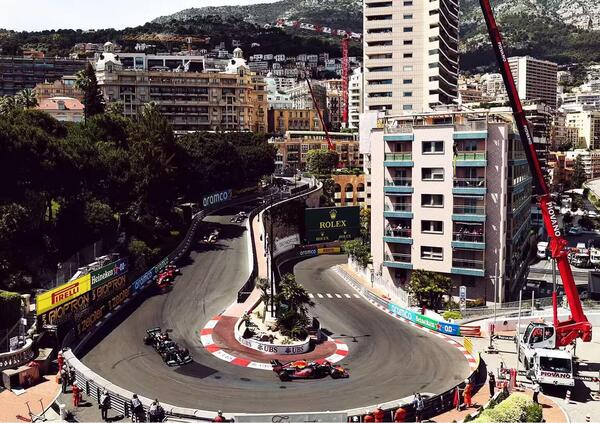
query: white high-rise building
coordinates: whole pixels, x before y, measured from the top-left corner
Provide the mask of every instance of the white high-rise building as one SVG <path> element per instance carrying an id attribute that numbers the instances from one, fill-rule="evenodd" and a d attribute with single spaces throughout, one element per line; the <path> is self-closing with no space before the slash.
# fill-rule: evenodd
<path id="1" fill-rule="evenodd" d="M 557 74 L 558 70 L 556 63 L 538 59 L 528 56 L 522 57 L 511 57 L 508 59 L 515 83 L 521 100 L 539 100 L 554 109 L 557 107 L 557 92 L 558 78 Z"/>
<path id="2" fill-rule="evenodd" d="M 348 124 L 350 128 L 358 128 L 363 105 L 362 96 L 363 74 L 361 68 L 355 68 L 349 79 L 349 85 L 348 100 L 349 104 L 348 115 Z"/>
<path id="3" fill-rule="evenodd" d="M 430 110 L 435 106 L 441 104 L 452 104 L 457 97 L 459 17 L 459 0 L 365 0 L 363 5 L 364 19 L 364 111 L 385 110 L 395 114 L 414 111 L 419 112 Z"/>

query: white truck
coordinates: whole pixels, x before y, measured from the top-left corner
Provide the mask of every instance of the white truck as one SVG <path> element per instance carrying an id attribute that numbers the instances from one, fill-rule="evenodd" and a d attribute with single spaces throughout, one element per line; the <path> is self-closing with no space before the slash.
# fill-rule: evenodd
<path id="1" fill-rule="evenodd" d="M 542 260 L 547 258 L 548 250 L 548 242 L 544 241 L 542 241 L 537 243 L 537 257 Z"/>
<path id="2" fill-rule="evenodd" d="M 590 263 L 593 267 L 597 268 L 600 267 L 600 249 L 596 248 L 591 248 L 590 251 Z"/>
<path id="3" fill-rule="evenodd" d="M 535 380 L 542 384 L 561 386 L 574 386 L 572 353 L 563 349 L 557 349 L 554 347 L 556 342 L 554 327 L 545 323 L 535 322 L 531 322 L 520 337 L 518 357 L 520 361 L 524 364 L 529 379 Z"/>

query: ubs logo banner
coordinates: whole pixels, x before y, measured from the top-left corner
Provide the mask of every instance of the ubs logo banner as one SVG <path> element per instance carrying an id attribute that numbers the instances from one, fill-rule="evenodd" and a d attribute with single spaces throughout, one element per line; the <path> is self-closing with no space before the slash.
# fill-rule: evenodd
<path id="1" fill-rule="evenodd" d="M 305 214 L 306 241 L 309 244 L 349 240 L 356 238 L 360 235 L 360 206 L 348 206 L 346 207 L 334 207 L 306 209 Z"/>
<path id="2" fill-rule="evenodd" d="M 36 313 L 38 316 L 86 293 L 91 289 L 91 279 L 90 274 L 87 274 L 47 292 L 40 294 L 36 297 Z"/>

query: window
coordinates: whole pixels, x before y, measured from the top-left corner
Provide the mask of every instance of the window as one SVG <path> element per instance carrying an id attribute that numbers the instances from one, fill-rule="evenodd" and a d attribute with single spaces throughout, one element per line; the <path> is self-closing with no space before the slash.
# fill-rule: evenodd
<path id="1" fill-rule="evenodd" d="M 413 1 L 411 0 L 405 0 L 403 3 L 404 6 L 411 6 L 413 5 Z"/>
<path id="2" fill-rule="evenodd" d="M 406 84 L 411 84 L 413 83 L 413 79 L 403 79 L 403 83 Z"/>
<path id="3" fill-rule="evenodd" d="M 372 93 L 368 93 L 368 97 L 371 98 L 391 97 L 392 97 L 392 92 L 374 92 Z"/>
<path id="4" fill-rule="evenodd" d="M 391 14 L 387 14 L 385 15 L 379 15 L 367 16 L 367 21 L 371 21 L 388 20 L 392 20 L 392 16 Z"/>
<path id="5" fill-rule="evenodd" d="M 405 72 L 409 72 L 413 71 L 413 66 L 411 65 L 405 65 L 407 66 L 403 66 L 403 71 Z"/>
<path id="6" fill-rule="evenodd" d="M 408 111 L 412 110 L 413 108 L 414 107 L 410 104 L 406 104 L 402 106 L 403 110 Z"/>
<path id="7" fill-rule="evenodd" d="M 377 80 L 368 80 L 367 83 L 369 85 L 385 85 L 392 84 L 392 79 L 379 79 Z"/>
<path id="8" fill-rule="evenodd" d="M 421 257 L 422 259 L 433 260 L 443 260 L 443 249 L 440 247 L 434 247 L 422 246 L 421 249 Z"/>
<path id="9" fill-rule="evenodd" d="M 403 45 L 413 45 L 413 40 L 403 40 Z"/>
<path id="10" fill-rule="evenodd" d="M 403 92 L 403 97 L 412 97 L 412 92 Z"/>
<path id="11" fill-rule="evenodd" d="M 422 233 L 443 233 L 443 222 L 441 221 L 423 220 L 421 222 L 421 229 Z"/>
<path id="12" fill-rule="evenodd" d="M 403 31 L 404 33 L 408 33 L 413 32 L 413 27 L 403 27 Z"/>
<path id="13" fill-rule="evenodd" d="M 403 53 L 403 58 L 412 58 L 413 56 L 413 54 L 411 53 Z"/>
<path id="14" fill-rule="evenodd" d="M 380 66 L 378 67 L 372 67 L 368 68 L 369 72 L 389 72 L 393 71 L 392 66 Z"/>
<path id="15" fill-rule="evenodd" d="M 392 46 L 393 44 L 394 43 L 390 40 L 387 40 L 383 41 L 379 41 L 367 42 L 367 44 L 369 47 L 378 46 Z"/>
<path id="16" fill-rule="evenodd" d="M 379 54 L 374 54 L 368 55 L 368 58 L 372 60 L 381 59 L 391 59 L 392 57 L 392 53 L 381 53 Z"/>
<path id="17" fill-rule="evenodd" d="M 439 194 L 422 194 L 421 197 L 421 206 L 424 207 L 443 207 L 443 195 Z"/>
<path id="18" fill-rule="evenodd" d="M 366 7 L 369 8 L 385 7 L 389 7 L 392 6 L 392 1 L 383 1 L 385 2 L 366 3 Z"/>
<path id="19" fill-rule="evenodd" d="M 425 154 L 435 154 L 442 153 L 443 155 L 444 149 L 444 145 L 443 141 L 426 141 L 422 142 L 422 153 Z"/>
<path id="20" fill-rule="evenodd" d="M 443 181 L 444 179 L 444 169 L 442 168 L 423 168 L 422 171 L 422 180 L 425 181 Z"/>
<path id="21" fill-rule="evenodd" d="M 411 14 L 404 14 L 403 17 L 405 19 L 412 19 L 413 17 L 413 15 Z"/>
<path id="22" fill-rule="evenodd" d="M 392 105 L 390 104 L 386 105 L 379 105 L 369 106 L 369 110 L 390 110 L 392 109 Z M 326 146 L 323 148 L 327 148 Z"/>
<path id="23" fill-rule="evenodd" d="M 367 33 L 371 34 L 386 33 L 390 33 L 392 32 L 392 28 L 390 27 L 386 27 L 384 28 L 375 28 L 369 29 L 368 28 Z"/>

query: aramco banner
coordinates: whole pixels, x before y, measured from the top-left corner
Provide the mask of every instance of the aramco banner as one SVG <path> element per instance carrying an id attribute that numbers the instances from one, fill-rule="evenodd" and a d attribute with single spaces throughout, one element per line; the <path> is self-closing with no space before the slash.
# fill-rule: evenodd
<path id="1" fill-rule="evenodd" d="M 225 190 L 218 192 L 213 193 L 203 196 L 202 203 L 204 209 L 213 207 L 218 206 L 232 199 L 232 191 L 230 188 L 229 190 Z"/>
<path id="2" fill-rule="evenodd" d="M 360 235 L 360 206 L 349 206 L 345 207 L 333 207 L 305 209 L 305 237 L 308 244 L 322 243 L 336 241 L 341 241 L 350 240 L 356 238 Z"/>

